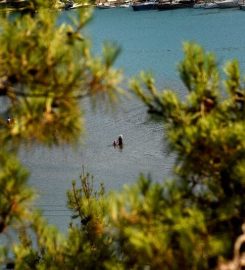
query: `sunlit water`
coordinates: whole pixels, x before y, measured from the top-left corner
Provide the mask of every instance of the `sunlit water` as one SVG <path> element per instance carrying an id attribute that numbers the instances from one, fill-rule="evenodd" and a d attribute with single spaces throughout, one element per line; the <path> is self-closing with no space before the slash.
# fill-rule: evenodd
<path id="1" fill-rule="evenodd" d="M 30 181 L 31 185 L 37 188 L 40 196 L 36 204 L 44 210 L 44 214 L 50 222 L 56 224 L 64 231 L 67 226 L 70 214 L 66 209 L 66 190 L 71 187 L 72 178 L 78 180 L 83 166 L 94 175 L 96 183 L 103 181 L 107 190 L 119 189 L 125 184 L 131 184 L 136 181 L 140 173 L 149 174 L 154 181 L 161 181 L 169 177 L 174 162 L 174 158 L 166 155 L 166 143 L 163 138 L 163 128 L 161 122 L 153 120 L 146 112 L 146 108 L 132 96 L 131 100 L 120 102 L 118 110 L 109 113 L 103 108 L 94 113 L 90 107 L 88 99 L 81 102 L 86 114 L 86 125 L 87 135 L 81 140 L 85 143 L 74 149 L 69 147 L 54 149 L 47 149 L 40 147 L 22 150 L 21 156 L 24 163 L 30 168 L 31 174 Z M 126 79 L 137 74 L 142 70 L 148 70 L 155 74 L 157 84 L 162 88 L 172 88 L 183 98 L 186 92 L 177 74 L 177 64 L 182 58 L 182 42 L 188 40 L 200 43 L 209 51 L 215 52 L 221 68 L 225 60 L 236 58 L 240 60 L 241 67 L 244 71 L 245 59 L 245 37 L 243 30 L 245 19 L 245 12 L 233 9 L 221 10 L 201 10 L 189 9 L 169 11 L 149 11 L 135 12 L 130 9 L 119 9 L 95 10 L 94 19 L 85 32 L 93 39 L 93 50 L 97 55 L 101 49 L 102 42 L 110 40 L 119 44 L 123 50 L 116 63 L 116 67 L 123 68 Z M 115 149 L 111 146 L 112 142 L 120 134 L 124 135 L 125 145 L 122 151 Z M 65 12 L 63 16 L 72 15 L 72 12 Z"/>

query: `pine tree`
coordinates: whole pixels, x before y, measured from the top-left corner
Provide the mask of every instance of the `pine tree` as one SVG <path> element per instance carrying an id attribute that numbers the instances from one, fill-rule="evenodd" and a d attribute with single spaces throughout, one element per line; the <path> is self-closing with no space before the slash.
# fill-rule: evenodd
<path id="1" fill-rule="evenodd" d="M 0 53 L 0 95 L 2 102 L 0 124 L 0 239 L 14 231 L 18 232 L 19 240 L 13 243 L 0 244 L 0 264 L 8 264 L 9 268 L 22 269 L 215 269 L 220 260 L 232 256 L 232 246 L 237 236 L 241 234 L 241 226 L 244 221 L 245 143 L 245 91 L 243 86 L 237 61 L 230 61 L 225 68 L 226 76 L 223 89 L 214 55 L 207 53 L 198 45 L 188 43 L 184 45 L 185 58 L 179 64 L 180 76 L 186 87 L 188 94 L 185 100 L 179 99 L 173 90 L 158 91 L 152 76 L 143 73 L 140 79 L 132 79 L 131 84 L 132 91 L 146 104 L 150 113 L 158 115 L 159 121 L 163 121 L 170 152 L 176 155 L 173 180 L 166 180 L 162 183 L 155 183 L 141 175 L 137 183 L 117 192 L 105 193 L 103 186 L 97 192 L 93 186 L 93 176 L 83 171 L 79 183 L 73 182 L 71 189 L 67 194 L 67 206 L 73 212 L 71 225 L 68 229 L 67 235 L 63 235 L 54 227 L 48 224 L 37 210 L 33 210 L 31 201 L 34 197 L 34 191 L 27 185 L 28 173 L 18 160 L 18 150 L 21 143 L 38 143 L 48 146 L 76 143 L 83 129 L 80 98 L 90 97 L 92 102 L 113 102 L 117 97 L 121 73 L 111 67 L 119 52 L 118 48 L 106 46 L 102 58 L 96 58 L 91 54 L 89 41 L 83 34 L 83 28 L 90 18 L 92 10 L 84 9 L 77 12 L 76 22 L 65 24 L 57 24 L 59 13 L 42 8 L 41 1 L 35 8 L 18 13 L 5 15 L 1 18 Z M 13 259 L 8 263 L 10 255 Z"/>

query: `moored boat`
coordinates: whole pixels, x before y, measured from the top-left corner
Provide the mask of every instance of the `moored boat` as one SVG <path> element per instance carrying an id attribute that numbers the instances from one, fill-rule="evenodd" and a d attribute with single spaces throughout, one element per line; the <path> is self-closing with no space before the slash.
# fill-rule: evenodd
<path id="1" fill-rule="evenodd" d="M 96 8 L 103 9 L 115 8 L 116 6 L 113 4 L 107 3 L 103 3 L 99 2 L 101 3 L 96 4 Z"/>
<path id="2" fill-rule="evenodd" d="M 199 3 L 195 3 L 193 6 L 193 8 L 204 8 L 206 4 L 206 2 L 197 2 Z"/>
<path id="3" fill-rule="evenodd" d="M 218 8 L 218 5 L 214 2 L 208 2 L 206 3 L 204 8 L 207 9 L 211 9 Z"/>
<path id="4" fill-rule="evenodd" d="M 243 0 L 242 3 L 240 1 L 239 6 L 240 10 L 244 10 L 245 12 L 245 0 Z"/>
<path id="5" fill-rule="evenodd" d="M 168 10 L 184 8 L 192 8 L 194 6 L 195 2 L 194 0 L 181 0 L 179 1 L 175 1 L 163 2 L 159 2 L 157 5 L 157 9 L 160 10 Z"/>
<path id="6" fill-rule="evenodd" d="M 157 7 L 157 2 L 155 1 L 146 1 L 144 2 L 136 2 L 131 5 L 134 11 L 150 10 L 158 8 Z"/>
<path id="7" fill-rule="evenodd" d="M 219 8 L 230 8 L 239 7 L 239 3 L 238 0 L 218 0 L 220 1 L 215 1 L 216 5 L 217 4 Z"/>
<path id="8" fill-rule="evenodd" d="M 240 10 L 244 10 L 245 12 L 245 4 L 239 4 L 239 6 Z"/>

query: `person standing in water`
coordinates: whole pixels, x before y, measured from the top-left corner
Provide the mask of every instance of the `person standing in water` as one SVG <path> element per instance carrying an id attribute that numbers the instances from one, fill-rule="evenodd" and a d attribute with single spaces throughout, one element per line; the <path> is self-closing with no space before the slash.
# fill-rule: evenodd
<path id="1" fill-rule="evenodd" d="M 117 142 L 119 146 L 123 146 L 123 135 L 119 135 Z"/>
<path id="2" fill-rule="evenodd" d="M 113 144 L 114 147 L 119 146 L 121 149 L 123 146 L 123 135 L 119 135 L 118 139 L 115 141 L 114 139 Z"/>

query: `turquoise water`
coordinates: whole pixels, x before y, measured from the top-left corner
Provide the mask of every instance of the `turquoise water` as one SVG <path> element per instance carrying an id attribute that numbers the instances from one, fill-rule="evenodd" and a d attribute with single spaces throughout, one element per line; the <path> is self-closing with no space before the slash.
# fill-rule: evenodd
<path id="1" fill-rule="evenodd" d="M 163 138 L 163 128 L 161 123 L 152 119 L 147 115 L 145 107 L 133 97 L 129 100 L 122 101 L 118 106 L 119 110 L 109 113 L 103 107 L 95 112 L 90 108 L 89 100 L 83 100 L 81 106 L 85 109 L 87 134 L 83 144 L 75 149 L 68 147 L 60 149 L 47 149 L 39 147 L 32 149 L 22 149 L 22 160 L 31 169 L 30 183 L 39 190 L 39 197 L 37 205 L 44 210 L 44 214 L 51 222 L 56 224 L 64 231 L 69 221 L 69 213 L 66 209 L 66 191 L 71 185 L 71 179 L 78 179 L 83 166 L 94 175 L 96 183 L 103 181 L 107 190 L 120 189 L 122 185 L 134 183 L 141 172 L 150 175 L 154 181 L 161 181 L 170 176 L 174 158 L 166 154 L 166 143 Z M 178 76 L 176 65 L 182 57 L 182 43 L 187 40 L 200 43 L 209 51 L 215 52 L 221 68 L 226 60 L 236 58 L 240 60 L 241 68 L 245 70 L 245 35 L 243 35 L 243 27 L 245 20 L 245 12 L 233 9 L 225 10 L 205 10 L 189 9 L 170 11 L 147 11 L 135 12 L 131 9 L 122 9 L 95 10 L 94 19 L 85 31 L 93 39 L 93 50 L 95 54 L 100 52 L 102 42 L 110 40 L 121 45 L 122 52 L 116 63 L 117 68 L 123 68 L 126 79 L 138 73 L 142 70 L 147 70 L 155 73 L 157 84 L 162 88 L 172 88 L 183 97 L 186 92 Z M 124 135 L 125 145 L 122 151 L 113 148 L 110 143 L 120 134 Z M 73 11 L 64 13 L 64 16 L 71 15 Z"/>
<path id="2" fill-rule="evenodd" d="M 91 29 L 94 45 L 97 51 L 103 40 L 112 40 L 120 44 L 123 50 L 122 54 L 118 61 L 118 66 L 123 66 L 127 75 L 133 75 L 144 69 L 148 69 L 152 70 L 159 80 L 164 83 L 171 86 L 177 79 L 176 65 L 182 57 L 182 43 L 185 41 L 192 41 L 200 43 L 205 49 L 216 53 L 219 63 L 222 65 L 224 61 L 228 59 L 239 58 L 242 68 L 244 68 L 245 62 L 245 38 L 242 32 L 245 20 L 245 13 L 237 9 L 215 9 L 211 10 L 195 9 L 187 9 L 167 11 L 147 11 L 135 12 L 130 9 L 108 9 L 106 10 L 96 10 L 94 20 L 91 25 Z"/>

